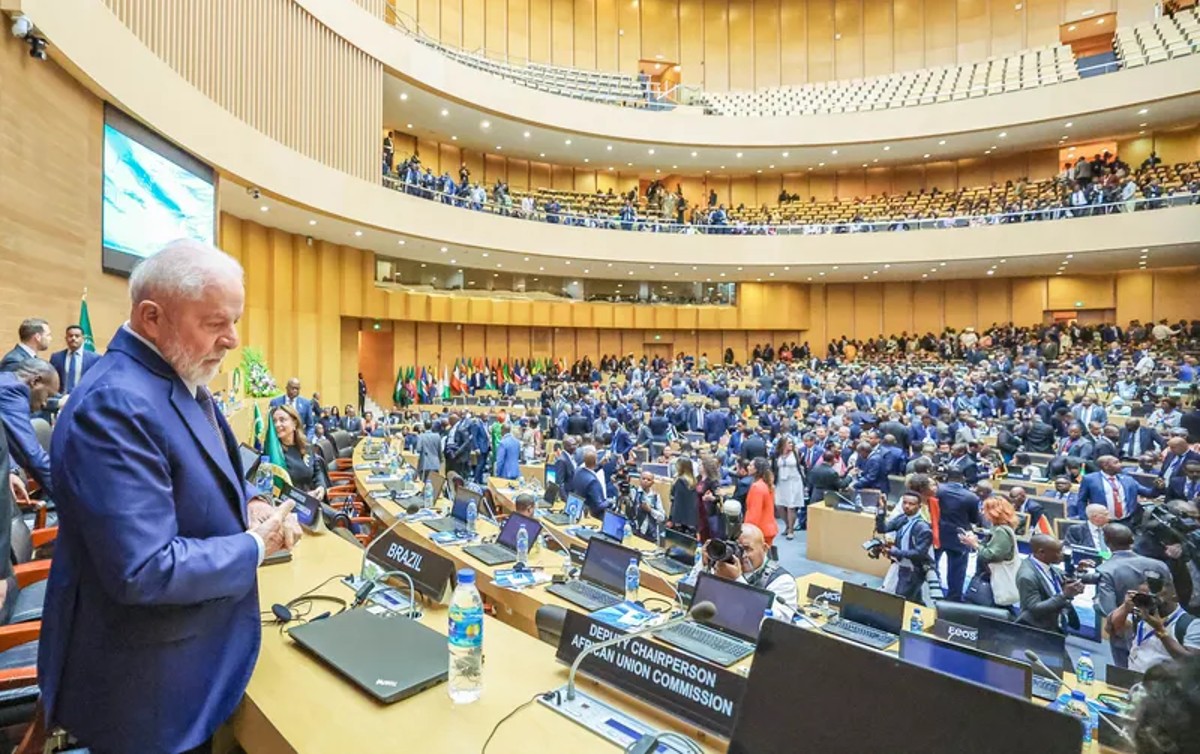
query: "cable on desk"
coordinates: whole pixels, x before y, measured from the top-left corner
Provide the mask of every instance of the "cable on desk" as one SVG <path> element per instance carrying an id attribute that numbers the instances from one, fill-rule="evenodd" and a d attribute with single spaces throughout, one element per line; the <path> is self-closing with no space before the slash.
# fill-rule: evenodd
<path id="1" fill-rule="evenodd" d="M 489 734 L 481 749 L 481 754 L 485 754 L 488 746 L 501 726 L 521 711 L 533 704 L 544 695 L 542 693 L 538 693 L 514 709 L 497 722 Z"/>

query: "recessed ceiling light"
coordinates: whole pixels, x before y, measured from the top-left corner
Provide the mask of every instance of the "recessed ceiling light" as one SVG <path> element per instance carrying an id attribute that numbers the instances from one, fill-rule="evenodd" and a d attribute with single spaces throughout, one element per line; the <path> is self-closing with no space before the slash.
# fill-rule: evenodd
<path id="1" fill-rule="evenodd" d="M 497 277 L 500 275 L 497 273 L 493 273 L 493 277 Z"/>
<path id="2" fill-rule="evenodd" d="M 985 273 L 990 276 L 991 276 L 995 274 L 995 270 L 989 270 Z"/>
<path id="3" fill-rule="evenodd" d="M 782 157 L 786 158 L 789 157 L 790 153 L 791 152 L 785 151 L 781 153 Z"/>
<path id="4" fill-rule="evenodd" d="M 540 153 L 539 152 L 539 156 L 543 158 L 546 156 L 544 152 Z"/>
<path id="5" fill-rule="evenodd" d="M 406 101 L 408 98 L 408 94 L 405 92 L 401 92 L 399 96 L 399 97 L 401 101 Z"/>
<path id="6" fill-rule="evenodd" d="M 445 253 L 448 251 L 448 247 L 444 246 L 443 245 L 440 249 L 441 253 Z"/>
<path id="7" fill-rule="evenodd" d="M 607 145 L 606 148 L 607 151 L 612 151 L 613 148 L 612 145 Z"/>
<path id="8" fill-rule="evenodd" d="M 406 123 L 406 128 L 411 130 L 413 128 L 413 124 L 412 123 L 408 123 L 407 125 Z"/>
<path id="9" fill-rule="evenodd" d="M 524 257 L 523 260 L 525 262 L 529 262 L 530 260 L 530 258 L 528 257 Z"/>
<path id="10" fill-rule="evenodd" d="M 757 172 L 759 174 L 760 174 L 764 171 L 762 169 L 758 169 Z"/>
<path id="11" fill-rule="evenodd" d="M 1067 254 L 1066 257 L 1066 259 L 1071 259 L 1073 258 L 1073 254 Z"/>
<path id="12" fill-rule="evenodd" d="M 361 230 L 356 230 L 355 232 L 355 236 L 357 237 L 361 237 L 363 234 Z"/>
<path id="13" fill-rule="evenodd" d="M 1073 122 L 1066 122 L 1064 125 L 1065 128 L 1072 128 L 1073 126 Z"/>
<path id="14" fill-rule="evenodd" d="M 937 272 L 937 268 L 931 268 L 930 271 L 931 273 L 935 273 Z"/>
<path id="15" fill-rule="evenodd" d="M 607 168 L 609 172 L 614 170 L 614 167 L 610 166 Z"/>
<path id="16" fill-rule="evenodd" d="M 402 246 L 406 244 L 406 240 L 404 239 L 399 239 L 398 241 L 398 245 Z"/>
<path id="17" fill-rule="evenodd" d="M 1085 17 L 1093 15 L 1096 11 L 1093 9 L 1089 9 L 1082 12 L 1081 15 Z"/>
<path id="18" fill-rule="evenodd" d="M 769 277 L 774 277 L 775 275 L 775 273 L 773 272 L 769 272 Z"/>
<path id="19" fill-rule="evenodd" d="M 528 130 L 523 132 L 523 137 L 527 139 L 531 138 L 531 134 Z"/>
<path id="20" fill-rule="evenodd" d="M 720 169 L 724 170 L 726 166 L 722 165 L 721 164 Z"/>
<path id="21" fill-rule="evenodd" d="M 427 266 L 426 263 L 421 263 L 420 267 L 425 268 Z"/>
<path id="22" fill-rule="evenodd" d="M 485 258 L 489 257 L 489 253 L 487 252 L 482 252 L 481 256 Z"/>
<path id="23" fill-rule="evenodd" d="M 869 280 L 869 276 L 868 275 L 864 275 L 863 278 L 863 280 Z"/>
<path id="24" fill-rule="evenodd" d="M 586 163 L 589 163 L 590 161 L 590 159 L 585 157 L 583 161 Z"/>
<path id="25" fill-rule="evenodd" d="M 928 274 L 926 273 L 924 273 L 920 276 L 923 278 L 927 278 L 928 276 Z"/>
<path id="26" fill-rule="evenodd" d="M 839 266 L 837 265 L 835 265 L 831 268 L 835 271 L 839 270 Z"/>
<path id="27" fill-rule="evenodd" d="M 769 167 L 769 169 L 774 169 L 776 166 L 774 164 L 770 164 Z"/>
<path id="28" fill-rule="evenodd" d="M 810 275 L 808 278 L 807 276 L 807 281 L 812 281 L 813 279 Z"/>
<path id="29" fill-rule="evenodd" d="M 679 167 L 676 165 L 672 165 L 672 169 L 676 169 Z"/>
<path id="30" fill-rule="evenodd" d="M 269 211 L 270 207 L 266 205 L 262 205 L 261 207 L 260 205 L 260 211 L 265 212 Z"/>
<path id="31" fill-rule="evenodd" d="M 655 268 L 655 265 L 649 265 L 649 269 L 652 270 L 656 269 Z"/>
<path id="32" fill-rule="evenodd" d="M 674 274 L 675 276 L 679 276 L 680 273 L 679 272 L 675 272 Z"/>
<path id="33" fill-rule="evenodd" d="M 721 274 L 720 272 L 720 277 L 725 277 L 726 275 L 726 273 L 722 272 Z"/>
<path id="34" fill-rule="evenodd" d="M 931 155 L 929 153 L 925 153 L 927 154 L 924 154 L 924 158 L 926 159 L 930 158 Z"/>
<path id="35" fill-rule="evenodd" d="M 891 148 L 890 145 L 883 147 L 883 151 L 890 151 Z"/>
<path id="36" fill-rule="evenodd" d="M 590 273 L 590 269 L 584 269 L 583 272 L 584 274 L 588 274 Z"/>
<path id="37" fill-rule="evenodd" d="M 1144 129 L 1139 131 L 1139 135 L 1143 135 L 1147 132 Z"/>
<path id="38" fill-rule="evenodd" d="M 485 129 L 490 128 L 491 123 L 487 120 L 482 120 L 480 126 Z"/>
<path id="39" fill-rule="evenodd" d="M 539 271 L 544 271 L 544 266 L 539 266 Z"/>
<path id="40" fill-rule="evenodd" d="M 1149 124 L 1144 122 L 1139 124 L 1139 127 L 1143 128 L 1147 126 Z"/>
<path id="41" fill-rule="evenodd" d="M 632 167 L 633 165 L 633 163 L 632 162 L 628 162 L 627 165 L 627 167 Z"/>
<path id="42" fill-rule="evenodd" d="M 1054 274 L 1058 275 L 1056 276 L 1060 276 L 1064 273 L 1062 271 L 1058 271 Z"/>
<path id="43" fill-rule="evenodd" d="M 943 139 L 938 142 L 939 145 L 944 145 L 946 144 L 946 140 Z"/>
<path id="44" fill-rule="evenodd" d="M 450 261 L 449 259 L 449 264 L 452 264 L 450 265 L 456 264 L 456 260 L 455 259 L 451 259 Z"/>
<path id="45" fill-rule="evenodd" d="M 863 168 L 867 168 L 868 167 L 868 163 L 863 163 L 862 166 Z"/>
<path id="46" fill-rule="evenodd" d="M 441 114 L 444 118 L 445 117 L 449 115 L 449 113 L 448 109 L 443 109 L 441 110 Z"/>
<path id="47" fill-rule="evenodd" d="M 998 136 L 998 138 L 1006 138 L 1007 136 L 1007 132 L 1000 132 Z"/>
<path id="48" fill-rule="evenodd" d="M 941 262 L 940 261 L 939 266 L 944 267 L 948 264 L 945 262 Z"/>
<path id="49" fill-rule="evenodd" d="M 735 156 L 737 157 L 735 158 L 740 158 L 744 155 L 743 154 L 742 152 L 737 152 Z"/>
<path id="50" fill-rule="evenodd" d="M 1001 259 L 1000 262 L 1000 264 L 1004 264 L 1008 261 L 1005 259 Z"/>
<path id="51" fill-rule="evenodd" d="M 878 158 L 874 158 L 873 161 L 873 163 L 878 163 Z"/>
<path id="52" fill-rule="evenodd" d="M 567 139 L 563 142 L 568 146 L 572 144 L 572 140 L 571 139 Z"/>
<path id="53" fill-rule="evenodd" d="M 1014 5 L 1014 10 L 1020 11 L 1023 7 L 1023 3 L 1018 3 Z"/>
<path id="54" fill-rule="evenodd" d="M 498 145 L 497 144 L 496 149 L 497 151 L 501 151 L 502 150 L 502 146 Z"/>
<path id="55" fill-rule="evenodd" d="M 1075 31 L 1077 28 L 1077 26 L 1075 25 L 1070 25 L 1067 30 L 1070 31 Z"/>
<path id="56" fill-rule="evenodd" d="M 502 263 L 497 263 L 496 266 L 497 268 L 501 268 L 502 267 Z"/>
<path id="57" fill-rule="evenodd" d="M 824 162 L 819 162 L 818 165 L 818 167 L 823 167 L 827 164 Z"/>
<path id="58" fill-rule="evenodd" d="M 571 260 L 567 260 L 566 259 L 565 264 L 569 266 L 572 263 Z"/>
<path id="59" fill-rule="evenodd" d="M 316 225 L 318 221 L 314 219 L 310 219 L 308 223 L 311 227 Z M 400 242 L 403 243 L 403 241 Z"/>
<path id="60" fill-rule="evenodd" d="M 691 157 L 695 157 L 697 156 L 697 152 L 696 151 L 692 151 L 691 153 Z"/>
<path id="61" fill-rule="evenodd" d="M 831 152 L 832 155 L 836 155 L 838 154 L 838 150 L 836 149 L 831 150 Z"/>
<path id="62" fill-rule="evenodd" d="M 451 137 L 452 141 L 457 141 L 458 139 L 459 138 L 455 135 L 452 135 Z"/>
<path id="63" fill-rule="evenodd" d="M 820 276 L 824 276 L 827 274 L 824 272 L 819 272 L 818 275 Z"/>
<path id="64" fill-rule="evenodd" d="M 1143 254 L 1148 253 L 1149 249 L 1147 248 L 1143 248 L 1141 251 Z"/>

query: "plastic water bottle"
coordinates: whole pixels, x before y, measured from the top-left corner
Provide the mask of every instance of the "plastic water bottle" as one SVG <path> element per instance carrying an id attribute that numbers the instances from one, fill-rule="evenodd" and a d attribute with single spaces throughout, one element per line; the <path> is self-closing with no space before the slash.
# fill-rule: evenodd
<path id="1" fill-rule="evenodd" d="M 638 566 L 637 558 L 631 558 L 625 573 L 625 601 L 633 602 L 637 600 L 640 583 L 640 572 Z"/>
<path id="2" fill-rule="evenodd" d="M 526 564 L 528 560 L 529 548 L 529 536 L 526 525 L 521 524 L 518 531 L 516 541 L 516 562 L 522 565 Z"/>
<path id="3" fill-rule="evenodd" d="M 433 487 L 430 482 L 426 481 L 424 485 L 423 492 L 424 507 L 431 508 L 434 503 L 434 498 Z"/>
<path id="4" fill-rule="evenodd" d="M 255 478 L 255 484 L 257 492 L 267 498 L 271 498 L 273 490 L 273 473 L 267 466 L 270 462 L 270 457 L 265 455 L 260 458 L 260 463 L 256 471 Z"/>
<path id="5" fill-rule="evenodd" d="M 914 607 L 912 615 L 910 619 L 909 630 L 914 633 L 922 633 L 924 630 L 924 626 L 921 611 L 919 607 Z"/>
<path id="6" fill-rule="evenodd" d="M 1080 656 L 1076 666 L 1076 676 L 1078 684 L 1082 686 L 1091 686 L 1095 679 L 1095 666 L 1089 652 L 1083 651 Z"/>
<path id="7" fill-rule="evenodd" d="M 476 527 L 478 516 L 477 504 L 473 500 L 468 503 L 466 514 L 466 529 L 469 535 L 474 536 L 476 532 Z"/>
<path id="8" fill-rule="evenodd" d="M 448 683 L 449 695 L 455 704 L 464 704 L 474 702 L 481 696 L 483 690 L 482 669 L 483 603 L 475 585 L 475 571 L 461 568 L 458 572 L 457 586 L 453 592 L 449 609 L 449 668 Z"/>
<path id="9" fill-rule="evenodd" d="M 624 524 L 622 538 L 622 543 L 629 543 L 632 538 L 632 528 L 628 521 Z"/>
<path id="10" fill-rule="evenodd" d="M 1086 744 L 1093 740 L 1099 722 L 1097 713 L 1093 712 L 1087 701 L 1086 694 L 1082 691 L 1077 689 L 1072 691 L 1067 707 L 1069 713 L 1079 719 L 1082 727 L 1082 741 Z"/>
<path id="11" fill-rule="evenodd" d="M 774 614 L 772 608 L 767 608 L 764 612 L 763 618 L 761 624 L 760 622 L 760 627 L 768 621 L 774 618 Z"/>

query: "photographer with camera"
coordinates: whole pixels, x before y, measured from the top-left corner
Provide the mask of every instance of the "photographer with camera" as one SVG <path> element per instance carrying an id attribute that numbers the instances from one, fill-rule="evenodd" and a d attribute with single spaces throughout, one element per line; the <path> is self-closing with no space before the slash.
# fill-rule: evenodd
<path id="1" fill-rule="evenodd" d="M 1171 573 L 1163 562 L 1142 556 L 1132 551 L 1134 533 L 1126 526 L 1119 523 L 1109 523 L 1103 527 L 1103 539 L 1111 552 L 1111 557 L 1096 568 L 1096 603 L 1099 610 L 1105 615 L 1113 661 L 1119 667 L 1129 667 L 1130 637 L 1114 631 L 1111 624 L 1112 616 L 1122 595 L 1147 583 L 1147 575 L 1156 574 L 1165 583 L 1172 584 Z"/>
<path id="2" fill-rule="evenodd" d="M 772 592 L 777 596 L 772 606 L 775 617 L 786 622 L 791 621 L 797 609 L 798 599 L 798 590 L 795 577 L 777 562 L 768 558 L 769 547 L 761 529 L 752 524 L 743 524 L 736 540 L 711 539 L 705 545 L 703 551 L 703 567 L 717 577 L 749 584 Z"/>
<path id="3" fill-rule="evenodd" d="M 1131 670 L 1144 673 L 1155 666 L 1168 661 L 1200 655 L 1200 622 L 1180 606 L 1174 587 L 1167 583 L 1159 581 L 1159 592 L 1153 594 L 1154 583 L 1143 583 L 1136 589 L 1126 592 L 1124 602 L 1109 616 L 1112 632 L 1129 637 L 1130 647 L 1128 666 Z"/>
<path id="4" fill-rule="evenodd" d="M 1138 554 L 1161 561 L 1170 569 L 1177 595 L 1183 604 L 1191 604 L 1193 593 L 1193 581 L 1189 566 L 1195 566 L 1200 557 L 1197 547 L 1200 536 L 1197 521 L 1200 517 L 1196 501 L 1177 500 L 1162 505 L 1148 506 L 1134 544 L 1134 549 Z"/>
<path id="5" fill-rule="evenodd" d="M 1051 632 L 1066 633 L 1066 627 L 1079 628 L 1079 619 L 1070 602 L 1084 591 L 1084 584 L 1077 578 L 1070 578 L 1061 573 L 1057 566 L 1063 562 L 1063 545 L 1057 538 L 1043 534 L 1037 534 L 1030 539 L 1031 555 L 1022 561 L 1018 569 L 1016 579 L 1020 610 L 1016 622 Z"/>
<path id="6" fill-rule="evenodd" d="M 905 492 L 901 497 L 902 512 L 881 526 L 882 514 L 877 517 L 876 529 L 879 534 L 898 532 L 893 542 L 882 543 L 881 553 L 893 561 L 896 579 L 894 593 L 913 603 L 924 604 L 922 589 L 925 583 L 925 571 L 934 565 L 932 526 L 921 517 L 921 497 L 913 492 Z"/>

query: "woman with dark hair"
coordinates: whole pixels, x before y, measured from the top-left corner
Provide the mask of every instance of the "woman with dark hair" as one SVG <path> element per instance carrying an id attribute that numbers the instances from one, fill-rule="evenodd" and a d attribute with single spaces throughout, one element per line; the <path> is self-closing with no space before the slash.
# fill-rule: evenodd
<path id="1" fill-rule="evenodd" d="M 676 477 L 671 490 L 671 510 L 666 522 L 672 529 L 694 534 L 700 530 L 700 515 L 695 478 L 692 461 L 686 457 L 679 457 L 676 462 Z"/>
<path id="2" fill-rule="evenodd" d="M 778 509 L 777 516 L 785 519 L 786 523 L 785 537 L 791 541 L 796 527 L 799 509 L 803 507 L 805 500 L 805 482 L 802 463 L 791 436 L 782 434 L 776 442 L 772 464 L 772 475 L 776 483 L 774 502 Z"/>
<path id="3" fill-rule="evenodd" d="M 299 416 L 293 407 L 284 404 L 273 409 L 270 417 L 283 450 L 286 467 L 292 486 L 311 495 L 319 500 L 324 500 L 330 483 L 327 473 L 324 460 L 318 452 L 312 452 L 306 439 Z"/>
<path id="4" fill-rule="evenodd" d="M 1147 671 L 1141 684 L 1144 692 L 1136 710 L 1133 740 L 1137 754 L 1194 754 L 1200 750 L 1200 657 L 1192 656 L 1174 661 L 1160 664 Z"/>
<path id="5" fill-rule="evenodd" d="M 747 495 L 743 523 L 753 524 L 761 530 L 768 546 L 771 546 L 778 530 L 774 512 L 774 483 L 770 461 L 763 457 L 757 457 L 752 461 L 752 473 L 754 480 Z"/>

